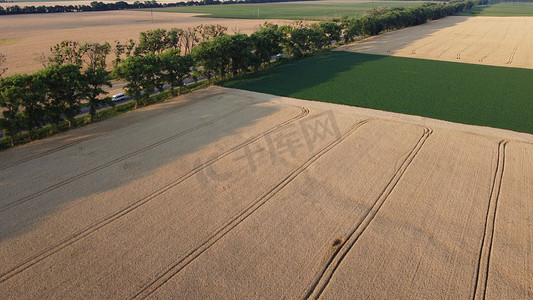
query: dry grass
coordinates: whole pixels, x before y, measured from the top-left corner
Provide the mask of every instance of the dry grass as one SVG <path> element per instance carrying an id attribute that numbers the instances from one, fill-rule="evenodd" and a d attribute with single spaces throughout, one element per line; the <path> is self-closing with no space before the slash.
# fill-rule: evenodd
<path id="1" fill-rule="evenodd" d="M 452 16 L 426 24 L 385 34 L 343 47 L 340 50 L 377 54 L 429 59 L 490 65 L 526 68 L 533 69 L 533 18 L 529 17 L 472 17 Z"/>
<path id="2" fill-rule="evenodd" d="M 177 101 L 160 104 L 5 152 L 0 157 L 2 196 L 0 207 L 0 293 L 6 298 L 128 298 L 132 296 L 170 298 L 176 295 L 186 298 L 300 298 L 307 295 L 331 298 L 471 298 L 474 293 L 502 299 L 531 297 L 533 270 L 531 247 L 533 227 L 531 203 L 533 196 L 533 136 L 503 130 L 464 125 L 418 117 L 214 87 L 180 97 Z M 316 136 L 311 129 L 329 129 Z"/>
<path id="3" fill-rule="evenodd" d="M 35 56 L 41 53 L 48 53 L 51 46 L 66 39 L 84 42 L 103 42 L 108 41 L 112 43 L 116 40 L 125 41 L 131 38 L 137 39 L 140 32 L 152 29 L 161 28 L 169 29 L 174 27 L 181 28 L 193 27 L 202 24 L 220 24 L 227 27 L 229 32 L 235 32 L 250 33 L 258 29 L 258 26 L 268 20 L 245 20 L 198 18 L 190 14 L 161 13 L 153 12 L 153 23 L 150 11 L 110 11 L 106 12 L 70 13 L 31 15 L 23 15 L 1 16 L 0 21 L 0 41 L 9 41 L 9 43 L 0 43 L 0 53 L 5 53 L 9 69 L 7 75 L 17 73 L 30 73 L 42 68 Z M 275 20 L 271 21 L 278 24 L 287 24 L 292 21 Z"/>

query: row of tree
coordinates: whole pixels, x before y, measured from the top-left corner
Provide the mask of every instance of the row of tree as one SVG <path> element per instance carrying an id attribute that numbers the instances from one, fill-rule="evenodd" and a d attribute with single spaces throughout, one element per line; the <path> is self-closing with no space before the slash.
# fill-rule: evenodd
<path id="1" fill-rule="evenodd" d="M 28 139 L 32 140 L 32 131 L 46 124 L 58 124 L 65 119 L 71 128 L 75 118 L 81 111 L 82 101 L 86 102 L 90 110 L 91 120 L 95 115 L 97 108 L 105 104 L 113 104 L 109 98 L 101 97 L 106 93 L 102 87 L 111 86 L 109 73 L 106 69 L 106 60 L 111 47 L 108 43 L 86 43 L 82 45 L 76 42 L 66 41 L 52 47 L 53 54 L 49 59 L 47 67 L 33 74 L 17 74 L 0 79 L 0 105 L 3 109 L 0 121 L 0 127 L 11 140 L 11 144 L 14 144 L 15 135 L 24 130 L 28 131 Z"/>
<path id="2" fill-rule="evenodd" d="M 68 5 L 40 6 L 22 6 L 16 5 L 4 7 L 0 7 L 0 15 L 26 14 L 45 13 L 76 12 L 105 11 L 129 9 L 159 8 L 170 7 L 176 7 L 191 6 L 228 4 L 251 3 L 267 3 L 276 2 L 299 1 L 306 1 L 304 0 L 227 0 L 223 1 L 215 0 L 206 0 L 169 3 L 157 3 L 155 0 L 141 2 L 137 1 L 131 4 L 124 1 L 120 1 L 113 3 L 106 3 L 99 1 L 94 1 L 89 4 L 91 5 Z"/>
<path id="3" fill-rule="evenodd" d="M 81 43 L 67 40 L 51 47 L 51 55 L 43 59 L 44 69 L 32 75 L 14 75 L 0 80 L 0 107 L 4 109 L 0 124 L 13 143 L 15 135 L 26 130 L 31 140 L 31 132 L 46 124 L 57 124 L 63 120 L 72 124 L 84 101 L 90 108 L 91 121 L 99 106 L 112 103 L 103 88 L 110 85 L 110 77 L 126 80 L 125 92 L 135 100 L 135 108 L 146 101 L 155 90 L 161 91 L 164 85 L 170 85 L 173 94 L 179 93 L 185 79 L 203 76 L 210 81 L 224 79 L 268 66 L 278 54 L 289 57 L 301 57 L 313 52 L 325 49 L 336 43 L 349 42 L 360 36 L 374 35 L 381 32 L 420 24 L 471 8 L 475 3 L 469 0 L 464 2 L 425 4 L 419 7 L 402 9 L 389 9 L 381 8 L 371 11 L 359 19 L 347 18 L 310 24 L 299 21 L 291 25 L 278 26 L 267 22 L 257 31 L 249 35 L 239 33 L 231 35 L 225 33 L 227 28 L 217 25 L 205 25 L 187 29 L 157 29 L 141 33 L 138 42 L 131 40 L 125 43 L 116 42 L 113 48 L 109 43 Z M 106 68 L 107 57 L 112 50 L 115 54 L 112 71 Z"/>

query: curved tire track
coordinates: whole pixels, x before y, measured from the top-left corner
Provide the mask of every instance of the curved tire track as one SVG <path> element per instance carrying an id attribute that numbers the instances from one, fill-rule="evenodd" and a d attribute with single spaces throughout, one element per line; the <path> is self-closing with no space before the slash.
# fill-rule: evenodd
<path id="1" fill-rule="evenodd" d="M 496 46 L 492 49 L 485 55 L 481 57 L 478 61 L 481 63 L 487 58 L 492 55 L 500 49 L 502 45 L 504 39 L 508 36 L 511 26 L 512 25 L 508 26 L 502 39 L 498 40 L 498 42 Z"/>
<path id="2" fill-rule="evenodd" d="M 498 26 L 501 21 L 500 22 L 493 24 L 491 28 L 488 30 L 486 30 L 486 32 L 474 42 L 473 42 L 469 45 L 461 50 L 461 51 L 457 53 L 457 59 L 460 60 L 461 58 L 462 53 L 463 53 L 470 48 L 478 43 L 478 41 L 482 41 L 488 34 L 493 32 L 493 29 L 498 27 Z"/>
<path id="3" fill-rule="evenodd" d="M 328 262 L 318 274 L 304 297 L 306 299 L 318 299 L 329 283 L 335 272 L 359 238 L 372 221 L 382 206 L 394 189 L 405 172 L 419 152 L 428 138 L 432 134 L 433 130 L 425 127 L 424 132 L 418 141 L 383 190 L 365 216 L 352 230 L 347 237 L 345 242 L 335 251 Z"/>
<path id="4" fill-rule="evenodd" d="M 454 43 L 453 42 L 451 46 L 450 44 L 450 46 L 446 48 L 437 55 L 436 58 L 438 59 L 447 52 L 455 46 L 457 45 Z M 476 29 L 477 28 L 473 28 L 473 29 L 469 31 L 466 35 L 466 36 L 470 36 Z"/>
<path id="5" fill-rule="evenodd" d="M 162 286 L 217 242 L 256 211 L 290 183 L 311 165 L 328 152 L 343 141 L 349 136 L 362 126 L 371 121 L 368 119 L 359 122 L 351 126 L 349 130 L 340 137 L 324 147 L 304 163 L 295 169 L 281 181 L 275 185 L 265 194 L 245 208 L 235 216 L 230 219 L 202 243 L 194 249 L 190 251 L 187 255 L 168 267 L 160 273 L 155 278 L 140 289 L 130 298 L 135 299 L 144 299 L 150 295 Z"/>
<path id="6" fill-rule="evenodd" d="M 528 33 L 527 29 L 523 31 L 524 33 L 524 34 L 522 38 L 516 45 L 513 49 L 509 58 L 506 64 L 512 64 L 513 61 L 517 51 L 521 44 L 526 40 Z M 527 28 L 527 23 L 526 26 L 523 26 Z"/>
<path id="7" fill-rule="evenodd" d="M 483 237 L 479 254 L 479 257 L 474 288 L 472 299 L 485 299 L 489 272 L 491 251 L 492 249 L 495 225 L 498 201 L 505 167 L 505 153 L 508 142 L 507 140 L 501 140 L 498 145 L 498 149 L 497 164 L 492 183 L 492 187 L 488 204 Z"/>
<path id="8" fill-rule="evenodd" d="M 435 39 L 425 43 L 411 50 L 411 54 L 417 54 L 417 50 L 433 44 L 437 42 L 439 42 L 443 39 L 444 39 L 453 34 L 453 31 L 448 32 L 446 35 L 439 39 Z"/>
<path id="9" fill-rule="evenodd" d="M 91 234 L 127 214 L 138 208 L 178 185 L 187 179 L 193 176 L 202 170 L 229 155 L 264 137 L 269 134 L 304 117 L 309 114 L 309 109 L 300 106 L 296 106 L 302 110 L 299 114 L 249 139 L 244 142 L 229 149 L 217 156 L 196 167 L 188 172 L 171 181 L 161 188 L 125 207 L 119 211 L 97 222 L 78 232 L 73 234 L 57 244 L 44 250 L 0 275 L 0 283 L 2 283 L 59 251 Z"/>
<path id="10" fill-rule="evenodd" d="M 39 191 L 9 203 L 0 207 L 0 213 L 1 213 L 11 208 L 34 199 L 49 192 L 57 189 L 72 182 L 82 178 L 120 162 L 137 155 L 165 144 L 175 139 L 210 125 L 216 122 L 226 118 L 243 110 L 254 104 L 247 104 L 228 113 L 218 117 L 210 121 L 204 123 L 161 140 L 142 148 L 119 157 L 106 163 L 100 165 L 94 168 L 90 169 L 64 180 Z"/>
<path id="11" fill-rule="evenodd" d="M 13 167 L 32 160 L 49 155 L 54 153 L 82 143 L 95 138 L 100 137 L 105 134 L 129 127 L 137 124 L 165 114 L 202 101 L 207 100 L 206 97 L 198 100 L 176 105 L 168 110 L 163 110 L 162 112 L 146 117 L 134 122 L 128 124 L 124 124 L 103 132 L 103 134 L 96 136 L 91 136 L 77 140 L 55 148 L 43 152 L 36 155 L 32 156 L 22 159 L 16 161 L 3 167 L 0 167 L 0 171 Z M 211 101 L 215 101 L 219 100 L 223 98 L 223 96 L 218 98 Z"/>

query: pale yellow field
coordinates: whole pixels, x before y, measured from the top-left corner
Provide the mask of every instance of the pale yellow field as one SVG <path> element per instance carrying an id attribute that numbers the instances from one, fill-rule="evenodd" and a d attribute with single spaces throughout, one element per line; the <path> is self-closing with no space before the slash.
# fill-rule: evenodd
<path id="1" fill-rule="evenodd" d="M 106 12 L 67 13 L 28 15 L 17 15 L 1 16 L 0 21 L 0 52 L 6 55 L 8 71 L 6 75 L 17 73 L 32 73 L 42 68 L 35 56 L 41 53 L 49 54 L 50 47 L 64 40 L 73 40 L 81 42 L 103 42 L 107 41 L 113 44 L 115 40 L 124 42 L 131 38 L 137 40 L 140 32 L 152 29 L 163 28 L 167 29 L 195 27 L 201 24 L 220 24 L 227 27 L 229 33 L 237 32 L 250 33 L 258 29 L 259 25 L 267 21 L 278 24 L 288 24 L 293 21 L 273 20 L 257 20 L 201 18 L 195 17 L 191 14 L 161 13 L 153 12 L 153 23 L 150 11 L 108 11 Z M 109 57 L 113 58 L 112 52 Z"/>
<path id="2" fill-rule="evenodd" d="M 170 101 L 0 153 L 0 294 L 7 299 L 79 298 L 246 299 L 314 298 L 341 299 L 465 299 L 531 299 L 533 295 L 533 204 L 533 135 L 345 106 L 299 100 L 237 90 L 212 87 Z"/>
<path id="3" fill-rule="evenodd" d="M 338 49 L 342 50 L 375 54 L 439 60 L 489 65 L 525 68 L 533 68 L 533 17 L 474 17 L 451 16 L 422 25 L 388 33 L 361 41 Z"/>

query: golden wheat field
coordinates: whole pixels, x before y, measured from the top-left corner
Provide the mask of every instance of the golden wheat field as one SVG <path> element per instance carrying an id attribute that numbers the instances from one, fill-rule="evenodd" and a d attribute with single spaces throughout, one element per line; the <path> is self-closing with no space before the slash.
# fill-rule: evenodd
<path id="1" fill-rule="evenodd" d="M 345 106 L 306 101 L 213 86 L 163 103 L 7 151 L 0 155 L 1 184 L 0 217 L 0 292 L 5 299 L 123 298 L 192 299 L 310 298 L 339 299 L 384 298 L 435 299 L 525 299 L 533 297 L 532 229 L 533 225 L 533 135 Z"/>
<path id="2" fill-rule="evenodd" d="M 473 17 L 452 16 L 417 26 L 380 35 L 343 47 L 342 50 L 366 53 L 448 61 L 523 68 L 533 68 L 533 17 Z"/>
<path id="3" fill-rule="evenodd" d="M 6 55 L 7 75 L 18 73 L 32 73 L 43 67 L 37 58 L 40 53 L 50 54 L 50 47 L 64 40 L 72 40 L 82 42 L 103 42 L 107 41 L 112 44 L 116 41 L 126 42 L 129 38 L 138 39 L 139 32 L 160 28 L 168 29 L 173 28 L 180 28 L 184 29 L 204 24 L 219 24 L 227 27 L 229 33 L 237 32 L 244 33 L 250 33 L 258 29 L 260 25 L 267 21 L 278 24 L 288 24 L 293 21 L 274 20 L 232 19 L 199 18 L 191 14 L 184 14 L 141 11 L 118 11 L 96 12 L 11 15 L 0 17 L 0 52 Z M 113 53 L 109 54 L 109 60 L 113 59 Z"/>

